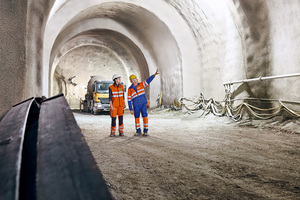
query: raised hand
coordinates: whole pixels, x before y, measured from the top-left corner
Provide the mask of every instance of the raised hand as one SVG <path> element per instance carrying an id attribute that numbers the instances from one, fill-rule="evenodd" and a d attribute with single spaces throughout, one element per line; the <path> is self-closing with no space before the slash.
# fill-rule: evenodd
<path id="1" fill-rule="evenodd" d="M 159 74 L 158 69 L 157 69 L 154 75 L 155 76 Z"/>

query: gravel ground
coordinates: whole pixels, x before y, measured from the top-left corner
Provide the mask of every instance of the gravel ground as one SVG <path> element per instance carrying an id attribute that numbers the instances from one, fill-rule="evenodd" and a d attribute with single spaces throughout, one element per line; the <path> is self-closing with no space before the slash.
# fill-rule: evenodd
<path id="1" fill-rule="evenodd" d="M 210 115 L 198 118 L 197 114 L 189 115 L 176 112 L 160 111 L 149 113 L 149 136 L 134 136 L 134 118 L 127 111 L 124 116 L 125 136 L 121 137 L 117 136 L 113 138 L 109 137 L 110 125 L 110 118 L 108 114 L 93 115 L 85 113 L 74 112 L 75 117 L 85 136 L 86 140 L 114 198 L 118 199 L 300 199 L 300 138 L 298 121 L 293 121 L 289 123 L 279 123 L 271 121 L 260 121 L 235 123 L 225 117 L 217 117 Z"/>

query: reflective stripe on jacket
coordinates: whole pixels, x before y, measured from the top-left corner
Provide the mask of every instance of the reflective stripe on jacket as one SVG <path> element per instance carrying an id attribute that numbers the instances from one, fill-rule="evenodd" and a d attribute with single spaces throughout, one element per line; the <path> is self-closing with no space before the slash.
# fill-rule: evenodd
<path id="1" fill-rule="evenodd" d="M 132 84 L 128 89 L 128 94 L 127 99 L 128 97 L 128 102 L 129 110 L 133 110 L 132 105 L 135 107 L 140 105 L 145 104 L 147 103 L 147 99 L 146 97 L 144 88 L 150 84 L 150 82 L 154 79 L 154 75 L 152 75 L 145 81 L 138 83 L 138 84 L 135 88 Z"/>
<path id="2" fill-rule="evenodd" d="M 125 105 L 124 98 L 124 86 L 120 84 L 118 86 L 115 84 L 114 84 L 109 87 L 109 98 L 111 102 L 112 100 L 113 107 L 123 107 Z"/>

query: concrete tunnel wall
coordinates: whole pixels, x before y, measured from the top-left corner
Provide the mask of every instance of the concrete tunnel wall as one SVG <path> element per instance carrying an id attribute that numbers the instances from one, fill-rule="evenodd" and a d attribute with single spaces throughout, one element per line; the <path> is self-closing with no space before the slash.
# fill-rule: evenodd
<path id="1" fill-rule="evenodd" d="M 150 70 L 154 71 L 157 66 L 160 70 L 160 86 L 152 84 L 151 91 L 152 95 L 150 100 L 152 105 L 160 91 L 162 91 L 164 104 L 169 105 L 174 100 L 182 96 L 193 97 L 197 97 L 202 91 L 209 96 L 214 96 L 217 98 L 223 98 L 224 92 L 221 78 L 211 81 L 206 77 L 225 77 L 220 75 L 224 59 L 224 44 L 223 31 L 228 32 L 229 38 L 232 31 L 234 33 L 233 38 L 237 35 L 235 29 L 227 30 L 227 27 L 223 25 L 225 15 L 220 10 L 225 9 L 225 13 L 230 17 L 225 2 L 215 10 L 214 5 L 209 5 L 204 1 L 200 1 L 202 6 L 207 10 L 207 14 L 203 12 L 198 4 L 192 4 L 187 1 L 175 1 L 171 2 L 159 1 L 159 7 L 164 9 L 157 10 L 157 5 L 149 2 L 142 2 L 127 4 L 118 2 L 117 4 L 111 3 L 105 3 L 105 1 L 101 4 L 90 1 L 90 7 L 86 4 L 70 8 L 66 9 L 71 17 L 70 12 L 74 12 L 74 16 L 70 18 L 70 22 L 62 28 L 56 27 L 57 30 L 62 30 L 55 41 L 58 45 L 54 44 L 54 52 L 52 49 L 52 58 L 67 39 L 83 31 L 98 28 L 104 28 L 120 32 L 130 38 L 141 50 L 144 54 Z M 242 51 L 236 48 L 239 44 L 235 45 L 228 45 L 228 50 Z M 50 36 L 44 41 L 50 41 L 55 39 L 52 29 Z M 238 71 L 239 65 L 231 66 L 231 71 Z M 76 8 L 81 10 L 80 14 L 76 15 Z M 61 11 L 65 21 L 68 21 L 63 14 L 62 7 Z M 237 57 L 235 62 L 239 63 L 240 57 Z M 48 42 L 46 46 L 51 46 L 51 42 Z M 211 22 L 207 16 L 213 19 Z M 89 7 L 84 10 L 84 6 Z M 221 49 L 222 51 L 214 51 Z"/>
<path id="2" fill-rule="evenodd" d="M 150 94 L 153 103 L 159 91 L 163 92 L 164 102 L 167 106 L 175 98 L 182 96 L 195 97 L 202 91 L 207 98 L 221 100 L 224 96 L 224 89 L 221 83 L 242 79 L 262 76 L 286 74 L 299 72 L 300 65 L 299 46 L 300 35 L 299 24 L 300 2 L 296 0 L 272 0 L 268 1 L 258 0 L 228 0 L 224 1 L 208 0 L 182 1 L 176 0 L 136 1 L 138 0 L 118 1 L 90 0 L 84 1 L 75 0 L 69 1 L 62 1 L 28 0 L 21 3 L 14 1 L 1 1 L 1 19 L 0 39 L 5 42 L 0 47 L 1 59 L 1 95 L 0 112 L 2 116 L 13 104 L 32 96 L 50 95 L 51 68 L 55 58 L 67 42 L 80 33 L 96 29 L 104 29 L 117 32 L 125 36 L 140 49 L 148 65 L 149 74 L 153 74 L 157 66 L 161 70 L 159 81 L 155 81 L 150 90 Z M 235 95 L 293 100 L 299 100 L 299 78 L 292 78 L 264 82 L 252 83 L 244 88 L 234 87 L 243 91 Z M 131 56 L 132 62 L 136 64 L 135 68 L 138 72 L 139 66 Z M 65 38 L 63 33 L 68 33 Z"/>
<path id="3" fill-rule="evenodd" d="M 300 69 L 299 54 L 299 47 L 300 31 L 298 19 L 299 17 L 300 2 L 295 0 L 289 1 L 282 0 L 278 2 L 274 0 L 268 1 L 256 0 L 258 1 L 242 1 L 234 0 L 233 4 L 237 13 L 233 15 L 235 19 L 241 37 L 244 61 L 243 67 L 245 72 L 245 78 L 254 78 L 262 76 L 282 75 L 287 74 L 299 73 Z M 243 96 L 277 99 L 295 101 L 299 101 L 300 97 L 298 90 L 300 81 L 299 77 L 297 78 L 277 79 L 260 82 L 254 82 L 240 86 L 235 86 L 237 93 L 244 91 Z"/>
<path id="4" fill-rule="evenodd" d="M 299 24 L 300 14 L 299 12 L 300 8 L 300 1 L 296 0 L 292 0 L 290 1 L 284 0 L 277 4 L 272 1 L 267 1 L 266 3 L 269 11 L 270 29 L 270 36 L 269 57 L 271 65 L 271 74 L 277 75 L 278 74 L 283 74 L 300 73 L 300 28 Z M 271 98 L 280 99 L 295 100 L 300 101 L 300 78 L 281 79 L 274 80 L 270 83 L 270 87 L 269 92 Z"/>
<path id="5" fill-rule="evenodd" d="M 52 66 L 53 66 L 50 77 L 53 77 L 53 74 L 59 74 L 52 82 L 52 95 L 58 94 L 62 90 L 56 90 L 60 87 L 53 87 L 53 86 L 61 84 L 61 77 L 64 79 L 77 75 L 75 82 L 81 84 L 77 85 L 66 82 L 64 90 L 68 101 L 72 108 L 78 109 L 79 107 L 80 98 L 84 100 L 85 93 L 82 89 L 82 85 L 86 86 L 91 76 L 99 75 L 104 76 L 106 80 L 110 80 L 114 73 L 118 73 L 122 78 L 122 82 L 126 84 L 127 88 L 131 85 L 128 79 L 129 75 L 134 74 L 142 74 L 142 79 L 145 79 L 149 77 L 149 70 L 145 59 L 142 53 L 135 44 L 123 35 L 119 33 L 107 30 L 95 29 L 97 30 L 88 31 L 88 33 L 84 32 L 74 37 L 63 45 L 63 46 L 59 51 L 54 59 Z M 149 91 L 145 90 L 148 97 L 149 97 Z M 93 51 L 87 49 L 92 47 Z M 73 57 L 70 59 L 65 59 L 66 56 L 68 58 Z M 76 92 L 69 92 L 66 90 L 74 91 Z M 83 51 L 79 52 L 81 48 Z"/>
<path id="6" fill-rule="evenodd" d="M 105 77 L 110 77 L 104 80 L 111 80 L 112 75 L 113 71 L 117 71 L 121 77 L 127 77 L 127 73 L 121 61 L 111 50 L 104 47 L 93 45 L 94 46 L 87 45 L 89 46 L 82 46 L 73 50 L 61 59 L 55 71 L 53 78 L 54 79 L 52 89 L 54 94 L 64 93 L 67 100 L 69 104 L 72 109 L 79 109 L 80 99 L 84 99 L 85 95 L 87 92 L 87 83 L 91 77 L 99 74 Z M 78 75 L 71 81 L 73 82 L 67 80 L 71 77 L 74 77 L 74 75 Z M 89 56 L 95 54 L 92 58 Z M 98 68 L 94 66 L 99 66 Z"/>
<path id="7" fill-rule="evenodd" d="M 42 96 L 42 59 L 44 29 L 46 24 L 47 18 L 55 0 L 26 0 L 22 1 L 10 0 L 0 1 L 0 42 L 1 40 L 0 50 L 0 120 L 4 115 L 13 105 L 33 96 Z"/>
<path id="8" fill-rule="evenodd" d="M 148 76 L 148 74 L 153 74 L 157 68 L 159 68 L 161 75 L 166 77 L 152 83 L 150 87 L 152 95 L 150 95 L 150 101 L 151 105 L 155 105 L 155 101 L 161 89 L 165 92 L 164 102 L 170 102 L 178 96 L 182 96 L 182 89 L 181 64 L 179 61 L 180 57 L 176 43 L 167 27 L 154 15 L 140 6 L 118 2 L 118 4 L 109 2 L 109 3 L 96 4 L 92 6 L 88 6 L 88 2 L 83 5 L 87 7 L 87 10 L 79 6 L 81 12 L 77 15 L 79 11 L 75 12 L 77 7 L 71 9 L 75 15 L 62 29 L 55 40 L 51 54 L 54 55 L 68 39 L 84 31 L 100 28 L 103 29 L 112 30 L 126 36 L 130 40 L 138 47 L 145 57 L 149 69 L 145 72 L 143 63 L 137 63 L 137 65 L 132 67 L 138 68 L 137 71 L 144 72 L 137 76 L 142 80 L 145 80 Z M 162 52 L 163 49 L 170 47 L 170 50 Z M 54 58 L 50 57 L 50 64 Z M 44 41 L 51 41 L 51 38 L 46 40 Z M 112 45 L 107 44 L 110 49 Z M 131 47 L 127 46 L 129 52 Z M 91 0 L 91 4 L 96 3 Z M 130 26 L 130 30 L 125 26 Z M 48 36 L 54 38 L 52 34 Z M 127 76 L 124 80 L 128 81 Z M 122 58 L 122 54 L 118 55 Z M 176 84 L 176 88 L 172 86 Z M 106 14 L 109 12 L 109 16 Z"/>
<path id="9" fill-rule="evenodd" d="M 23 1 L 20 3 L 16 0 L 11 1 L 0 1 L 0 39 L 1 43 L 0 48 L 0 96 L 0 119 L 3 114 L 14 104 L 20 101 L 25 97 L 24 93 L 27 91 L 24 85 L 26 70 L 25 66 L 26 64 L 26 39 L 25 41 L 26 33 L 26 19 L 27 1 Z M 14 24 L 14 26 L 10 25 Z"/>

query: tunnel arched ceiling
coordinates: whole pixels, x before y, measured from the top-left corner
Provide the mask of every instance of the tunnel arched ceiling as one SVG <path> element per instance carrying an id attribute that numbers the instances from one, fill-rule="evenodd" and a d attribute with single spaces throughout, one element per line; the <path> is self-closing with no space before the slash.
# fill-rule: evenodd
<path id="1" fill-rule="evenodd" d="M 53 78 L 51 91 L 53 95 L 64 93 L 65 97 L 69 104 L 72 109 L 79 109 L 81 100 L 84 100 L 87 93 L 88 86 L 87 85 L 91 77 L 100 76 L 104 78 L 104 80 L 110 80 L 114 73 L 118 73 L 122 78 L 122 82 L 127 85 L 129 81 L 127 81 L 128 73 L 126 70 L 126 67 L 118 55 L 110 49 L 104 46 L 95 44 L 89 44 L 87 43 L 77 47 L 69 51 L 60 58 L 54 73 Z"/>
<path id="2" fill-rule="evenodd" d="M 224 96 L 224 89 L 222 83 L 237 80 L 268 75 L 280 75 L 299 72 L 299 4 L 299 0 L 284 1 L 276 5 L 272 1 L 234 0 L 159 0 L 151 1 L 143 0 L 40 0 L 36 1 L 32 0 L 14 7 L 15 3 L 8 1 L 3 8 L 2 22 L 11 28 L 2 28 L 2 40 L 9 44 L 18 43 L 21 48 L 11 45 L 4 46 L 2 51 L 4 60 L 2 84 L 6 85 L 16 78 L 21 81 L 20 92 L 17 97 L 13 91 L 2 93 L 7 100 L 1 103 L 0 109 L 5 109 L 14 102 L 9 98 L 28 98 L 32 96 L 50 96 L 50 58 L 54 59 L 65 45 L 58 46 L 69 41 L 75 36 L 86 31 L 98 29 L 114 31 L 125 36 L 140 49 L 146 61 L 150 75 L 158 67 L 161 73 L 151 85 L 151 91 L 155 95 L 162 91 L 164 96 L 169 96 L 168 87 L 173 95 L 169 99 L 180 96 L 181 90 L 184 97 L 198 97 L 201 91 L 208 97 L 212 97 L 221 100 Z M 299 99 L 298 85 L 300 81 L 287 79 L 272 82 L 271 86 L 261 87 L 261 84 L 250 85 L 251 90 L 257 86 L 254 92 L 264 97 L 281 98 L 288 98 L 282 94 L 288 94 L 289 99 Z M 17 15 L 5 15 L 9 11 L 14 11 Z M 24 56 L 24 50 L 26 55 L 21 58 L 17 53 Z M 20 61 L 15 63 L 11 61 Z"/>
<path id="3" fill-rule="evenodd" d="M 129 82 L 127 78 L 130 74 L 142 74 L 141 78 L 144 79 L 149 76 L 149 71 L 148 66 L 143 54 L 137 46 L 130 40 L 125 36 L 117 32 L 109 30 L 101 29 L 96 29 L 92 30 L 86 31 L 75 36 L 65 43 L 59 48 L 56 48 L 60 51 L 51 54 L 54 56 L 55 54 L 55 58 L 51 58 L 51 62 L 50 66 L 52 66 L 51 71 L 50 77 L 53 77 L 54 72 L 57 65 L 64 56 L 74 49 L 84 46 L 102 46 L 111 50 L 122 62 L 124 66 L 127 71 L 126 77 L 124 77 L 123 81 L 128 84 Z M 117 73 L 116 71 L 111 73 Z"/>
<path id="4" fill-rule="evenodd" d="M 220 99 L 224 97 L 224 89 L 222 83 L 232 80 L 247 78 L 248 66 L 248 50 L 258 53 L 258 47 L 264 41 L 253 41 L 254 46 L 246 43 L 247 38 L 252 38 L 251 30 L 256 27 L 251 27 L 251 21 L 247 21 L 247 15 L 242 6 L 231 0 L 220 3 L 215 0 L 196 0 L 192 2 L 187 0 L 174 0 L 170 1 L 164 0 L 150 1 L 128 0 L 121 1 L 107 0 L 87 0 L 83 2 L 79 0 L 71 1 L 60 1 L 60 6 L 56 6 L 56 11 L 52 12 L 51 18 L 48 22 L 45 33 L 44 69 L 47 80 L 51 80 L 51 75 L 49 71 L 55 58 L 59 58 L 59 54 L 62 48 L 68 49 L 69 41 L 77 40 L 82 42 L 89 40 L 110 48 L 123 60 L 125 66 L 129 66 L 140 72 L 142 78 L 146 76 L 142 70 L 148 69 L 148 74 L 153 73 L 157 67 L 160 71 L 160 81 L 155 81 L 151 86 L 151 91 L 156 97 L 161 91 L 163 95 L 163 102 L 169 104 L 175 99 L 182 96 L 195 96 L 202 91 L 209 96 L 216 96 Z M 128 56 L 137 48 L 145 60 L 147 67 L 142 67 L 134 56 Z M 129 42 L 124 44 L 115 39 L 123 35 Z M 101 32 L 90 34 L 93 30 L 103 30 Z M 262 59 L 258 58 L 255 63 L 260 63 Z M 265 9 L 261 9 L 258 13 L 264 13 Z M 266 70 L 262 65 L 261 72 Z M 268 32 L 267 28 L 261 32 Z M 110 33 L 118 33 L 118 36 Z M 101 35 L 96 39 L 97 34 Z M 50 90 L 46 87 L 45 91 Z M 48 83 L 44 84 L 49 87 Z"/>
<path id="5" fill-rule="evenodd" d="M 83 7 L 79 9 L 79 5 L 76 5 L 77 10 L 76 14 L 73 9 L 71 14 L 69 13 L 72 17 L 65 16 L 71 8 L 71 4 L 69 8 L 67 1 L 52 17 L 53 19 L 48 21 L 49 26 L 55 22 L 61 21 L 65 19 L 63 27 L 60 23 L 60 30 L 53 30 L 49 27 L 48 34 L 44 35 L 50 40 L 45 39 L 49 53 L 45 50 L 45 64 L 51 68 L 53 62 L 65 44 L 77 37 L 77 39 L 88 36 L 90 40 L 94 40 L 95 35 L 100 34 L 103 39 L 99 43 L 113 49 L 117 53 L 117 45 L 121 46 L 122 51 L 128 53 L 120 53 L 121 56 L 127 54 L 126 58 L 130 58 L 130 54 L 132 59 L 122 59 L 127 62 L 127 66 L 132 66 L 132 63 L 141 62 L 141 55 L 134 59 L 132 55 L 135 55 L 136 50 L 139 49 L 146 61 L 148 68 L 148 72 L 144 73 L 146 68 L 144 64 L 138 63 L 136 71 L 141 72 L 141 78 L 145 78 L 149 74 L 154 73 L 157 67 L 160 71 L 160 80 L 153 84 L 151 91 L 157 95 L 162 90 L 166 97 L 164 100 L 166 102 L 171 102 L 181 96 L 183 92 L 183 86 L 182 63 L 187 61 L 182 60 L 182 54 L 177 41 L 168 26 L 155 14 L 149 8 L 149 4 L 147 9 L 137 3 L 117 2 L 108 2 L 102 1 L 96 5 L 95 1 L 87 1 L 89 6 Z M 121 35 L 124 36 L 135 45 L 125 45 L 123 44 L 117 38 Z M 182 50 L 188 55 L 193 56 L 193 51 L 189 51 L 187 48 Z M 181 35 L 180 42 L 184 41 L 182 34 L 187 30 L 175 33 Z M 50 80 L 54 70 L 47 75 Z M 56 32 L 56 38 L 49 33 Z M 91 30 L 99 30 L 95 33 L 91 34 Z M 118 36 L 110 33 L 118 33 Z M 150 7 L 154 6 L 153 3 Z M 134 46 L 138 48 L 132 48 Z"/>

